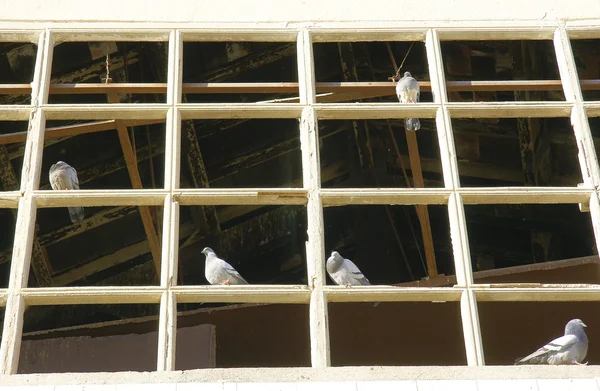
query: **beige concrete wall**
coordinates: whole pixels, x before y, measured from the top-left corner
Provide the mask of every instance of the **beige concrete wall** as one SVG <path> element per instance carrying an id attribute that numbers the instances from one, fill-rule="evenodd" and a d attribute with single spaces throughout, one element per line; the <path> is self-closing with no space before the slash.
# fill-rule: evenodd
<path id="1" fill-rule="evenodd" d="M 600 1 L 594 0 L 445 0 L 370 0 L 366 1 L 350 0 L 171 0 L 167 1 L 149 0 L 104 0 L 99 2 L 87 0 L 2 0 L 0 4 L 0 21 L 132 21 L 155 22 L 276 22 L 363 21 L 437 21 L 460 20 L 538 20 L 552 21 L 557 19 L 570 20 L 600 18 Z"/>

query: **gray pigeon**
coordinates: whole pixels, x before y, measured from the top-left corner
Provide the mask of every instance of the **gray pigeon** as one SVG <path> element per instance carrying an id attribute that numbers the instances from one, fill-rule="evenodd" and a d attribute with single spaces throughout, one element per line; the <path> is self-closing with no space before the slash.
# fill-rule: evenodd
<path id="1" fill-rule="evenodd" d="M 332 251 L 331 256 L 327 259 L 326 266 L 327 272 L 332 280 L 338 285 L 349 287 L 355 285 L 371 285 L 369 281 L 353 262 L 351 260 L 343 258 L 337 251 Z M 376 306 L 380 303 L 370 303 L 374 306 Z"/>
<path id="2" fill-rule="evenodd" d="M 52 165 L 49 171 L 49 181 L 53 190 L 79 190 L 79 184 L 76 170 L 68 164 L 62 161 L 58 161 L 57 163 Z M 75 223 L 84 219 L 84 207 L 69 207 L 68 209 L 71 222 Z"/>
<path id="3" fill-rule="evenodd" d="M 237 285 L 248 284 L 248 282 L 227 262 L 217 257 L 214 251 L 210 247 L 205 247 L 201 252 L 206 256 L 205 269 L 205 276 L 208 282 L 212 285 Z"/>
<path id="4" fill-rule="evenodd" d="M 411 76 L 410 72 L 405 72 L 403 77 L 399 80 L 396 86 L 396 93 L 400 103 L 415 103 L 419 102 L 420 92 L 419 85 L 415 78 Z M 413 118 L 406 118 L 406 124 L 407 130 L 411 131 L 415 131 L 419 130 L 421 126 L 419 119 Z"/>
<path id="5" fill-rule="evenodd" d="M 587 365 L 580 363 L 586 358 L 588 347 L 588 339 L 583 328 L 587 326 L 579 319 L 574 319 L 569 321 L 565 327 L 565 331 L 564 336 L 555 339 L 533 353 L 516 361 L 514 365 L 528 365 L 537 364 L 560 365 L 569 365 L 573 364 L 580 365 Z"/>

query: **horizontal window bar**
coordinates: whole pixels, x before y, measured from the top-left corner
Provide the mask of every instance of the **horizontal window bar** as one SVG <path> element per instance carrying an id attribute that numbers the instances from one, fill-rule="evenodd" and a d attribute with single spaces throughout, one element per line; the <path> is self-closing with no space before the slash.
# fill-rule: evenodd
<path id="1" fill-rule="evenodd" d="M 38 207 L 46 208 L 51 207 L 84 206 L 134 206 L 151 205 L 162 206 L 169 192 L 159 189 L 132 189 L 130 190 L 61 190 L 57 191 L 53 190 L 38 190 L 33 193 Z"/>
<path id="2" fill-rule="evenodd" d="M 418 188 L 408 189 L 404 188 L 392 189 L 386 188 L 384 189 L 322 189 L 321 192 L 323 206 L 362 205 L 382 205 L 389 204 L 393 205 L 428 204 L 447 204 L 450 195 L 453 190 L 426 188 Z"/>
<path id="3" fill-rule="evenodd" d="M 66 42 L 91 42 L 95 41 L 106 42 L 114 41 L 129 42 L 165 42 L 169 40 L 170 29 L 156 29 L 156 30 L 145 28 L 117 28 L 108 30 L 106 29 L 59 29 L 52 29 L 54 41 L 57 43 Z"/>
<path id="4" fill-rule="evenodd" d="M 600 27 L 597 26 L 597 21 L 594 21 L 595 26 L 590 26 L 590 21 L 570 21 L 566 23 L 567 33 L 570 39 L 600 39 Z M 584 25 L 578 25 L 579 23 Z"/>
<path id="5" fill-rule="evenodd" d="M 29 120 L 31 114 L 35 108 L 31 106 L 23 105 L 0 105 L 0 120 L 5 121 L 25 121 Z"/>
<path id="6" fill-rule="evenodd" d="M 586 110 L 587 116 L 592 117 L 600 117 L 600 102 L 584 102 L 584 107 Z"/>
<path id="7" fill-rule="evenodd" d="M 18 191 L 11 191 L 7 192 L 0 192 L 0 208 L 17 208 L 19 200 L 21 197 L 21 193 Z"/>
<path id="8" fill-rule="evenodd" d="M 159 305 L 164 288 L 156 287 L 61 287 L 59 288 L 25 288 L 20 291 L 27 305 L 71 305 L 94 304 L 130 304 L 155 303 Z"/>
<path id="9" fill-rule="evenodd" d="M 469 40 L 483 41 L 502 40 L 551 40 L 556 30 L 556 25 L 549 24 L 545 25 L 523 26 L 516 23 L 513 27 L 509 21 L 508 23 L 504 23 L 500 26 L 480 26 L 474 27 L 450 26 L 451 27 L 442 26 L 435 29 L 437 29 L 440 40 L 444 41 Z M 474 22 L 470 25 L 476 25 L 478 22 Z"/>
<path id="10" fill-rule="evenodd" d="M 451 117 L 456 118 L 513 118 L 528 117 L 537 118 L 560 117 L 569 117 L 572 109 L 572 104 L 565 102 L 469 102 L 467 103 L 447 103 L 446 106 L 448 107 Z"/>
<path id="11" fill-rule="evenodd" d="M 305 205 L 307 201 L 307 191 L 303 189 L 262 189 L 258 190 L 250 189 L 179 189 L 173 191 L 173 196 L 174 200 L 179 201 L 181 205 Z"/>
<path id="12" fill-rule="evenodd" d="M 578 203 L 587 203 L 594 192 L 594 188 L 570 188 L 550 187 L 546 188 L 534 187 L 513 187 L 509 188 L 461 188 L 457 190 L 462 196 L 464 204 L 559 204 Z"/>
<path id="13" fill-rule="evenodd" d="M 356 28 L 350 29 L 341 27 L 339 28 L 309 28 L 313 42 L 361 42 L 384 41 L 399 41 L 403 42 L 410 41 L 424 41 L 426 35 L 427 29 L 421 28 L 416 29 L 404 28 Z"/>
<path id="14" fill-rule="evenodd" d="M 43 109 L 46 115 L 46 120 L 101 120 L 124 119 L 146 119 L 150 120 L 161 119 L 166 119 L 166 115 L 169 108 L 166 104 L 59 104 L 55 105 L 44 105 Z"/>
<path id="15" fill-rule="evenodd" d="M 354 286 L 350 287 L 338 286 L 326 286 L 322 288 L 327 297 L 328 302 L 359 302 L 382 301 L 394 302 L 403 301 L 424 301 L 428 302 L 435 301 L 459 301 L 464 288 L 454 288 L 450 287 L 444 288 L 439 287 L 433 288 L 401 287 L 371 285 L 373 286 Z"/>
<path id="16" fill-rule="evenodd" d="M 477 284 L 470 288 L 475 294 L 477 301 L 545 301 L 554 302 L 577 301 L 600 301 L 600 285 L 568 284 L 526 284 L 530 287 L 509 287 L 510 284 L 506 284 L 506 287 L 500 287 L 504 284 L 485 285 Z"/>
<path id="17" fill-rule="evenodd" d="M 255 28 L 223 28 L 217 29 L 213 28 L 199 29 L 180 29 L 182 38 L 184 42 L 205 42 L 209 41 L 216 42 L 296 42 L 299 30 L 293 27 L 285 28 L 257 28 L 255 25 Z"/>
<path id="18" fill-rule="evenodd" d="M 31 30 L 23 29 L 25 30 L 13 29 L 4 29 L 0 31 L 0 42 L 14 42 L 33 43 L 37 44 L 39 42 L 39 38 L 40 30 Z"/>
<path id="19" fill-rule="evenodd" d="M 439 105 L 430 103 L 405 104 L 397 103 L 380 103 L 376 104 L 370 103 L 337 103 L 327 104 L 319 103 L 314 105 L 319 119 L 400 119 L 412 116 L 422 118 L 435 118 Z"/>
<path id="20" fill-rule="evenodd" d="M 244 104 L 179 104 L 178 107 L 180 111 L 182 119 L 239 119 L 266 118 L 299 118 L 304 106 L 299 104 L 273 104 L 265 103 L 261 104 L 257 103 L 248 103 Z"/>
<path id="21" fill-rule="evenodd" d="M 242 286 L 238 285 L 224 286 L 225 285 L 211 286 L 181 286 L 173 287 L 171 290 L 176 296 L 178 303 L 192 303 L 205 302 L 228 303 L 286 303 L 305 304 L 309 302 L 311 292 L 308 286 L 300 285 L 246 285 Z"/>

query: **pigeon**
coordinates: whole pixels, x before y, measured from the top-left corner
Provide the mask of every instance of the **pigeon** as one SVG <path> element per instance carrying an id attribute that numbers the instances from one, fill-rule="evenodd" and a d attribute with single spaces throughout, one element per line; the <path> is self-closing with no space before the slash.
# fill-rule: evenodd
<path id="1" fill-rule="evenodd" d="M 412 77 L 410 72 L 405 72 L 403 77 L 399 80 L 396 86 L 396 93 L 401 104 L 402 103 L 415 103 L 419 102 L 420 90 L 419 85 L 415 78 Z M 421 126 L 419 119 L 413 118 L 406 118 L 406 129 L 410 131 L 415 131 L 419 130 Z"/>
<path id="2" fill-rule="evenodd" d="M 588 339 L 583 328 L 587 326 L 579 319 L 574 319 L 569 321 L 565 327 L 565 335 L 555 339 L 533 353 L 523 358 L 516 360 L 515 365 L 528 365 L 537 364 L 560 365 L 569 365 L 573 364 L 580 365 L 585 365 L 588 363 L 580 363 L 585 359 L 588 348 Z"/>
<path id="3" fill-rule="evenodd" d="M 211 248 L 205 247 L 201 252 L 206 256 L 205 269 L 205 276 L 208 282 L 212 285 L 237 285 L 248 284 L 248 282 L 227 262 L 219 258 Z"/>
<path id="4" fill-rule="evenodd" d="M 337 251 L 332 251 L 331 256 L 327 259 L 326 266 L 326 270 L 330 277 L 336 284 L 348 287 L 354 285 L 371 285 L 369 281 L 353 262 L 351 260 L 343 258 Z M 370 303 L 375 307 L 380 303 Z"/>
<path id="5" fill-rule="evenodd" d="M 49 181 L 53 190 L 79 190 L 79 183 L 76 170 L 68 164 L 62 161 L 58 161 L 57 163 L 52 165 L 49 171 Z M 84 219 L 84 207 L 69 207 L 68 209 L 71 222 L 75 223 Z"/>

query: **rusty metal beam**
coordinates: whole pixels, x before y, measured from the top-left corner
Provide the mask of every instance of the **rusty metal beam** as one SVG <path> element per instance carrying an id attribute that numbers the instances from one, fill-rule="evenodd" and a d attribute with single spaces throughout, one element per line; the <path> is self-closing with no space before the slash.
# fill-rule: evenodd
<path id="1" fill-rule="evenodd" d="M 127 127 L 122 120 L 116 120 L 117 131 L 123 152 L 126 164 L 133 188 L 142 189 L 142 183 L 137 164 L 137 160 L 130 141 Z M 140 206 L 139 211 L 149 244 L 158 275 L 160 275 L 161 255 L 160 245 L 150 210 L 149 206 Z M 109 92 L 108 97 L 110 103 L 118 103 L 119 99 L 118 94 Z"/>

